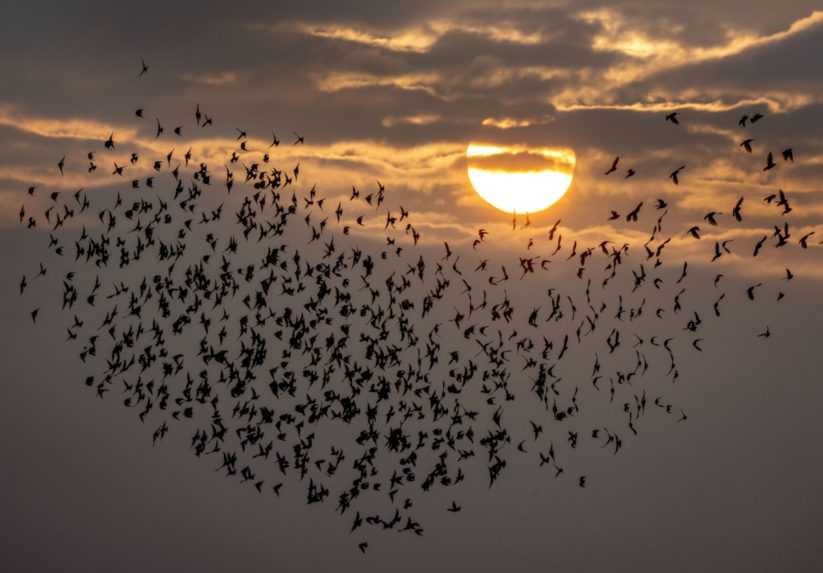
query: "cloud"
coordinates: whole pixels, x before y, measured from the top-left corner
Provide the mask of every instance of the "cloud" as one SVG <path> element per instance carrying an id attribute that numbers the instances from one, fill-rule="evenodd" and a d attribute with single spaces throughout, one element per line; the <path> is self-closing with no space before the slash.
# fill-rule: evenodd
<path id="1" fill-rule="evenodd" d="M 432 72 L 425 72 L 395 75 L 379 75 L 356 72 L 345 72 L 341 71 L 315 76 L 315 84 L 319 90 L 332 93 L 343 90 L 358 89 L 373 87 L 391 87 L 403 90 L 416 91 L 422 91 L 428 94 L 440 97 L 435 87 L 439 80 L 439 74 Z"/>
<path id="2" fill-rule="evenodd" d="M 297 28 L 304 33 L 311 36 L 354 43 L 397 52 L 407 52 L 424 53 L 430 51 L 439 40 L 450 33 L 462 33 L 476 35 L 496 42 L 529 45 L 544 43 L 548 39 L 540 31 L 526 32 L 511 23 L 503 22 L 480 25 L 447 20 L 433 20 L 421 26 L 401 29 L 386 33 L 353 26 L 325 23 L 300 23 Z"/>
<path id="3" fill-rule="evenodd" d="M 598 25 L 600 31 L 594 36 L 592 47 L 595 51 L 609 51 L 621 53 L 632 58 L 624 67 L 610 72 L 612 78 L 623 80 L 634 80 L 653 72 L 681 66 L 685 64 L 693 65 L 708 61 L 719 60 L 738 55 L 745 51 L 781 42 L 790 37 L 823 24 L 823 11 L 817 11 L 792 23 L 788 28 L 771 34 L 759 35 L 728 28 L 726 42 L 712 46 L 689 45 L 679 42 L 669 29 L 669 34 L 652 35 L 645 31 L 637 28 L 619 12 L 608 8 L 579 12 L 578 17 L 586 23 Z"/>
<path id="4" fill-rule="evenodd" d="M 13 107 L 7 104 L 3 106 L 0 102 L 0 125 L 11 127 L 15 129 L 42 137 L 104 141 L 116 129 L 124 139 L 133 139 L 136 135 L 136 130 L 132 128 L 117 127 L 89 119 L 67 118 L 48 118 L 26 115 L 15 111 Z"/>
<path id="5" fill-rule="evenodd" d="M 236 72 L 228 71 L 223 71 L 225 72 L 199 74 L 187 73 L 184 74 L 180 77 L 185 81 L 215 87 L 228 85 L 236 83 L 240 77 Z"/>
<path id="6" fill-rule="evenodd" d="M 419 114 L 417 115 L 395 116 L 387 116 L 382 119 L 382 126 L 390 128 L 401 124 L 416 125 L 429 125 L 437 122 L 442 119 L 440 115 L 436 114 Z"/>
<path id="7" fill-rule="evenodd" d="M 543 171 L 548 170 L 566 172 L 574 171 L 574 157 L 563 155 L 551 155 L 529 150 L 507 150 L 503 149 L 495 153 L 479 155 L 470 155 L 468 159 L 468 166 L 472 168 L 489 171 L 520 172 Z"/>

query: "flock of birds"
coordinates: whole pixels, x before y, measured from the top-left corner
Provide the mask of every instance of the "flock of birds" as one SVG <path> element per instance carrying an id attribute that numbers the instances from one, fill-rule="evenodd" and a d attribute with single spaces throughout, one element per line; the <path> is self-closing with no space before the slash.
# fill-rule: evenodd
<path id="1" fill-rule="evenodd" d="M 666 248 L 674 237 L 663 232 L 669 204 L 658 198 L 653 226 L 637 261 L 630 244 L 564 244 L 559 220 L 549 230 L 519 256 L 517 273 L 479 257 L 491 234 L 480 228 L 468 254 L 478 259 L 461 269 L 462 255 L 445 243 L 441 255 L 432 255 L 406 207 L 390 209 L 391 197 L 382 183 L 371 192 L 356 188 L 331 211 L 331 202 L 314 187 L 303 186 L 299 163 L 289 170 L 273 167 L 271 152 L 281 144 L 275 133 L 267 149 L 251 149 L 246 131 L 238 128 L 235 150 L 216 171 L 187 151 L 179 160 L 173 151 L 154 159 L 129 149 L 127 164 L 113 158 L 123 150 L 114 133 L 85 156 L 89 175 L 111 162 L 111 183 L 124 189 L 92 198 L 87 191 L 49 193 L 44 213 L 21 207 L 20 222 L 32 230 L 48 232 L 48 255 L 70 269 L 57 275 L 47 260 L 21 279 L 19 290 L 24 297 L 33 285 L 53 277 L 67 321 L 67 338 L 88 370 L 83 382 L 101 398 L 112 393 L 151 427 L 155 443 L 175 428 L 189 428 L 191 449 L 230 478 L 262 494 L 280 496 L 291 487 L 299 488 L 308 504 L 330 503 L 348 519 L 360 551 L 368 550 L 367 528 L 424 534 L 423 526 L 415 517 L 415 502 L 423 493 L 456 488 L 480 465 L 491 487 L 520 455 L 537 470 L 586 488 L 590 479 L 570 467 L 574 450 L 589 447 L 616 454 L 651 414 L 685 422 L 687 413 L 665 398 L 665 381 L 678 382 L 678 353 L 702 351 L 701 337 L 710 316 L 721 317 L 723 274 L 714 278 L 717 297 L 710 310 L 687 305 L 688 263 L 663 264 Z M 785 218 L 793 210 L 788 195 L 780 190 L 765 199 L 784 220 L 752 247 L 755 258 L 772 238 L 777 249 L 794 237 Z M 530 289 L 565 262 L 576 270 L 569 280 L 556 281 L 572 290 L 539 286 L 540 300 L 511 294 L 528 283 Z M 385 243 L 358 242 L 352 231 L 378 219 L 385 232 Z M 583 422 L 584 396 L 609 409 L 611 417 L 593 425 Z M 612 211 L 609 219 L 641 223 L 643 201 L 625 215 Z M 183 124 L 168 132 L 156 118 L 154 138 L 182 137 Z M 215 120 L 196 106 L 193 125 L 204 130 Z M 561 371 L 575 351 L 591 368 L 573 365 L 567 378 Z M 730 240 L 714 244 L 712 262 L 730 253 Z M 534 407 L 533 415 L 505 415 L 527 401 Z M 743 220 L 743 197 L 729 211 L 736 222 Z M 762 282 L 747 287 L 745 296 L 754 301 Z M 720 212 L 705 215 L 706 225 L 717 226 Z M 686 235 L 701 241 L 701 227 L 692 226 Z M 462 507 L 455 498 L 443 509 L 457 513 Z M 809 232 L 796 241 L 804 249 L 811 247 Z M 758 114 L 740 119 L 741 126 L 762 120 Z M 56 165 L 61 176 L 69 167 L 65 155 Z M 670 173 L 676 186 L 686 165 Z M 135 110 L 136 121 L 145 121 L 143 108 Z M 794 153 L 788 148 L 782 158 L 792 163 Z M 776 167 L 770 152 L 764 170 Z M 605 175 L 618 171 L 618 156 Z M 680 125 L 676 111 L 665 120 Z M 750 153 L 754 139 L 739 144 Z M 143 60 L 138 78 L 150 72 Z M 305 142 L 296 132 L 293 146 Z M 768 326 L 757 336 L 771 336 Z"/>

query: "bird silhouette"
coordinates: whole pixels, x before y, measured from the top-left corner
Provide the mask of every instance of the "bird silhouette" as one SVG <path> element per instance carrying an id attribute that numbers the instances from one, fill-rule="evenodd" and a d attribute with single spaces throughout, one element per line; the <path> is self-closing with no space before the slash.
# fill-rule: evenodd
<path id="1" fill-rule="evenodd" d="M 675 185 L 679 184 L 679 173 L 687 166 L 683 165 L 682 165 L 676 169 L 672 172 L 671 172 L 669 176 L 672 181 Z"/>
<path id="2" fill-rule="evenodd" d="M 144 59 L 141 58 L 141 68 L 139 73 L 138 74 L 138 79 L 142 77 L 149 71 L 149 67 L 146 63 Z"/>
<path id="3" fill-rule="evenodd" d="M 766 166 L 763 167 L 763 171 L 768 171 L 774 168 L 776 165 L 774 162 L 772 151 L 767 154 Z"/>

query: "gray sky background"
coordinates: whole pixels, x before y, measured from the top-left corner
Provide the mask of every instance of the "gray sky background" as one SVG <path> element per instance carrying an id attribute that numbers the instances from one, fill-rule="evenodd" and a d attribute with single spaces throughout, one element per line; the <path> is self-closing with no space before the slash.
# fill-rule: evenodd
<path id="1" fill-rule="evenodd" d="M 823 15 L 817 2 L 798 0 L 779 6 L 764 1 L 662 2 L 465 1 L 443 2 L 143 2 L 138 5 L 97 2 L 0 2 L 0 321 L 0 443 L 1 560 L 8 571 L 414 571 L 533 571 L 539 568 L 563 571 L 819 571 L 823 565 L 817 531 L 823 513 L 820 406 L 820 366 L 823 211 L 823 78 L 819 56 L 823 47 Z M 307 138 L 304 148 L 280 147 L 283 164 L 300 160 L 303 172 L 335 203 L 355 185 L 366 188 L 379 179 L 387 184 L 392 200 L 416 213 L 431 253 L 445 240 L 467 250 L 479 225 L 491 230 L 501 257 L 522 247 L 528 234 L 510 234 L 510 217 L 484 205 L 468 184 L 464 151 L 470 141 L 572 148 L 578 157 L 574 183 L 560 203 L 533 218 L 535 237 L 560 217 L 568 237 L 636 241 L 635 230 L 605 221 L 611 208 L 625 212 L 639 201 L 663 196 L 672 205 L 669 226 L 686 229 L 715 208 L 725 224 L 737 196 L 747 196 L 745 224 L 708 229 L 700 244 L 678 235 L 670 248 L 710 282 L 713 241 L 734 238 L 741 251 L 720 264 L 739 300 L 704 342 L 705 352 L 682 360 L 680 386 L 671 390 L 689 414 L 688 424 L 652 424 L 619 455 L 582 461 L 593 477 L 586 491 L 560 484 L 524 465 L 489 492 L 483 479 L 466 485 L 464 512 L 444 515 L 445 495 L 421 509 L 427 528 L 425 537 L 385 535 L 375 540 L 366 559 L 353 548 L 347 525 L 327 507 L 306 507 L 301 496 L 269 499 L 229 482 L 189 453 L 182 433 L 153 449 L 150 431 L 113 399 L 100 401 L 80 383 L 83 371 L 63 342 L 65 330 L 47 317 L 34 329 L 16 291 L 19 276 L 36 268 L 46 234 L 26 233 L 16 223 L 26 187 L 38 183 L 43 207 L 49 191 L 85 187 L 101 194 L 113 191 L 110 180 L 85 176 L 85 151 L 110 133 L 146 154 L 165 155 L 169 141 L 154 141 L 153 122 L 133 122 L 136 106 L 167 126 L 186 125 L 178 153 L 190 145 L 204 158 L 220 157 L 235 146 L 235 126 L 249 130 L 251 148 L 267 147 L 272 129 L 289 145 L 295 129 Z M 758 198 L 779 188 L 789 193 L 795 208 L 790 219 L 795 236 L 816 230 L 814 249 L 769 250 L 755 262 L 741 254 L 778 219 Z M 739 293 L 755 279 L 788 291 L 786 301 L 768 308 L 747 308 Z M 764 174 L 765 154 L 792 145 L 798 161 Z M 639 173 L 631 182 L 601 176 L 617 154 Z M 208 138 L 190 128 L 196 103 L 216 119 Z M 739 115 L 759 111 L 767 117 L 746 132 L 736 126 Z M 53 165 L 65 153 L 71 174 L 60 180 Z M 146 81 L 134 82 L 141 56 L 152 66 Z M 688 165 L 678 188 L 666 176 L 683 162 Z M 776 335 L 765 344 L 752 335 L 766 323 Z M 362 230 L 362 240 L 380 238 L 381 224 Z M 756 139 L 752 156 L 737 147 L 747 135 Z M 789 288 L 780 281 L 787 265 L 798 275 Z M 662 120 L 671 110 L 680 110 L 681 127 Z"/>

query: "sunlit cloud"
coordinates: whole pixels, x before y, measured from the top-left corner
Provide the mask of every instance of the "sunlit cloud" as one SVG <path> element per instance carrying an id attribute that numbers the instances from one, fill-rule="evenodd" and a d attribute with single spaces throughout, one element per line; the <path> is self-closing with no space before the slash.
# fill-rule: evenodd
<path id="1" fill-rule="evenodd" d="M 236 83 L 240 77 L 236 72 L 228 71 L 209 74 L 197 74 L 187 73 L 182 75 L 181 77 L 184 81 L 215 87 L 228 85 Z"/>
<path id="2" fill-rule="evenodd" d="M 390 87 L 410 91 L 421 91 L 436 97 L 439 97 L 436 87 L 440 79 L 439 73 L 431 72 L 425 72 L 391 75 L 380 75 L 357 72 L 333 72 L 323 75 L 316 75 L 314 79 L 318 89 L 324 92 L 335 92 L 343 90 L 368 88 L 373 87 Z"/>
<path id="3" fill-rule="evenodd" d="M 15 110 L 10 106 L 0 105 L 0 125 L 10 127 L 28 133 L 47 138 L 60 138 L 104 141 L 112 133 L 116 131 L 119 138 L 128 139 L 133 139 L 137 133 L 135 129 L 103 123 L 95 120 L 76 118 L 47 118 L 23 114 Z"/>
<path id="4" fill-rule="evenodd" d="M 654 37 L 639 29 L 618 11 L 606 8 L 584 11 L 578 14 L 580 21 L 599 26 L 599 32 L 593 38 L 592 48 L 596 51 L 618 52 L 639 61 L 628 63 L 621 67 L 610 70 L 609 74 L 612 79 L 624 82 L 636 80 L 651 73 L 684 65 L 722 59 L 740 54 L 745 51 L 779 42 L 823 23 L 823 11 L 817 11 L 792 23 L 787 29 L 771 34 L 759 36 L 751 33 L 730 29 L 725 42 L 716 46 L 690 46 L 679 41 L 671 34 L 666 37 Z"/>
<path id="5" fill-rule="evenodd" d="M 509 129 L 527 127 L 534 125 L 535 122 L 529 119 L 520 119 L 508 117 L 497 118 L 493 117 L 487 117 L 482 120 L 481 125 L 505 130 Z"/>
<path id="6" fill-rule="evenodd" d="M 543 81 L 558 79 L 569 79 L 586 75 L 569 69 L 544 66 L 527 66 L 505 65 L 498 61 L 491 58 L 479 58 L 474 61 L 481 62 L 485 61 L 493 64 L 487 69 L 477 72 L 473 70 L 471 80 L 467 83 L 472 87 L 482 89 L 496 88 L 510 83 L 517 80 L 532 79 Z"/>
<path id="7" fill-rule="evenodd" d="M 484 37 L 495 42 L 528 45 L 540 44 L 549 38 L 542 32 L 525 32 L 511 23 L 502 22 L 490 25 L 476 25 L 447 20 L 435 20 L 425 25 L 386 33 L 350 26 L 320 23 L 301 23 L 298 28 L 304 33 L 312 36 L 361 44 L 397 52 L 411 52 L 422 53 L 427 52 L 445 35 L 452 32 L 466 33 Z"/>
<path id="8" fill-rule="evenodd" d="M 633 111 L 647 113 L 666 113 L 677 110 L 690 110 L 716 113 L 757 106 L 764 106 L 772 113 L 784 113 L 805 107 L 822 100 L 807 94 L 796 94 L 781 92 L 766 93 L 756 98 L 749 97 L 730 99 L 734 94 L 719 94 L 709 89 L 701 91 L 693 90 L 682 93 L 649 93 L 642 101 L 618 102 L 616 96 L 604 96 L 599 93 L 591 93 L 591 103 L 586 102 L 579 90 L 569 89 L 551 97 L 550 101 L 560 111 L 603 110 L 612 110 Z"/>
<path id="9" fill-rule="evenodd" d="M 381 122 L 384 127 L 390 128 L 399 125 L 413 125 L 422 126 L 434 124 L 441 120 L 441 116 L 438 114 L 418 114 L 414 115 L 394 116 L 385 116 Z"/>

